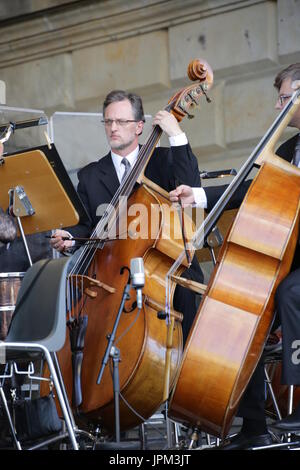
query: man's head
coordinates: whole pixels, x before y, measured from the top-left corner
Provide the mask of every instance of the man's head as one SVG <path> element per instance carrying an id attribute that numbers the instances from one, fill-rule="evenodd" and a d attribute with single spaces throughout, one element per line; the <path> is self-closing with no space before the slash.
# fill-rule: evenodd
<path id="1" fill-rule="evenodd" d="M 292 87 L 292 83 L 300 80 L 300 63 L 295 63 L 286 68 L 279 72 L 275 78 L 274 85 L 278 92 L 278 99 L 276 103 L 276 109 L 281 110 L 285 105 L 295 91 Z M 291 120 L 288 126 L 295 127 L 300 129 L 300 105 Z"/>
<path id="2" fill-rule="evenodd" d="M 142 132 L 145 119 L 141 98 L 137 95 L 120 90 L 114 90 L 107 95 L 103 104 L 103 117 L 106 135 L 112 150 L 121 156 L 125 156 L 135 149 L 138 144 L 138 137 Z"/>

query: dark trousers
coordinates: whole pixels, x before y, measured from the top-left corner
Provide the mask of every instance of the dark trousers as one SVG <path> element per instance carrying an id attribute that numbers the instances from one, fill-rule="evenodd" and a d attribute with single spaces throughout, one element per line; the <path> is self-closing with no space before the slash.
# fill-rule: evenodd
<path id="1" fill-rule="evenodd" d="M 196 300 L 195 293 L 188 289 L 181 286 L 177 286 L 175 290 L 174 297 L 173 301 L 174 309 L 182 313 L 183 315 L 182 327 L 183 341 L 183 345 L 185 345 L 186 341 L 188 335 L 197 311 Z"/>
<path id="2" fill-rule="evenodd" d="M 282 327 L 282 346 L 283 350 L 282 361 L 282 383 L 289 385 L 300 385 L 300 267 L 290 273 L 280 284 L 277 289 L 275 298 L 276 316 L 273 326 L 273 330 L 277 328 L 279 323 Z M 264 419 L 265 397 L 264 357 L 262 356 L 244 394 L 239 407 L 238 415 L 245 418 L 260 419 Z"/>
<path id="3" fill-rule="evenodd" d="M 173 304 L 175 309 L 183 314 L 182 328 L 183 338 L 183 345 L 185 345 L 186 340 L 193 323 L 195 317 L 198 309 L 199 297 L 191 290 L 178 285 L 177 285 L 174 293 Z M 203 283 L 203 274 L 201 270 L 198 262 L 194 256 L 191 267 L 183 272 L 182 277 L 202 283 Z"/>

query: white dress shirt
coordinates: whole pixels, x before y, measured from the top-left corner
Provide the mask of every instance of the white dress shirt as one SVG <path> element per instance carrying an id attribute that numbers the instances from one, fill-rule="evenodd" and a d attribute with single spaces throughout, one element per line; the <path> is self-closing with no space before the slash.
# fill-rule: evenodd
<path id="1" fill-rule="evenodd" d="M 206 194 L 204 189 L 200 187 L 193 187 L 192 189 L 193 191 L 195 203 L 196 206 L 202 208 L 206 209 L 207 207 L 207 199 Z"/>

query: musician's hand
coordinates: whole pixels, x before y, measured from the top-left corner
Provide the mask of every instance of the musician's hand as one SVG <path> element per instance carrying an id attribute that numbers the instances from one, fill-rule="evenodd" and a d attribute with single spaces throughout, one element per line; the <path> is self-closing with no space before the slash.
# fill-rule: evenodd
<path id="1" fill-rule="evenodd" d="M 182 131 L 174 115 L 167 111 L 163 110 L 160 110 L 155 116 L 153 120 L 153 124 L 156 125 L 160 126 L 161 128 L 169 137 L 174 136 L 181 134 L 182 134 Z"/>
<path id="2" fill-rule="evenodd" d="M 61 253 L 63 252 L 72 246 L 72 240 L 63 240 L 63 237 L 69 237 L 70 235 L 67 231 L 58 229 L 55 232 L 52 236 L 50 240 L 50 243 L 51 247 L 55 249 Z"/>
<path id="3" fill-rule="evenodd" d="M 174 190 L 169 193 L 170 201 L 173 202 L 177 202 L 181 201 L 182 206 L 184 207 L 192 204 L 195 202 L 194 197 L 193 189 L 189 186 L 185 185 L 180 185 Z"/>

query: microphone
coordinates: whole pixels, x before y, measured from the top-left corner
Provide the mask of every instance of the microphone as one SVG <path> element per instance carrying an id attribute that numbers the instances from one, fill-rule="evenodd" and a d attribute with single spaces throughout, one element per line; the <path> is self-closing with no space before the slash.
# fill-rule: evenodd
<path id="1" fill-rule="evenodd" d="M 144 265 L 143 258 L 132 258 L 130 266 L 131 280 L 132 288 L 133 286 L 136 290 L 137 302 L 137 306 L 140 310 L 142 307 L 142 288 L 143 288 L 145 284 L 145 280 Z"/>

